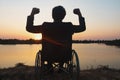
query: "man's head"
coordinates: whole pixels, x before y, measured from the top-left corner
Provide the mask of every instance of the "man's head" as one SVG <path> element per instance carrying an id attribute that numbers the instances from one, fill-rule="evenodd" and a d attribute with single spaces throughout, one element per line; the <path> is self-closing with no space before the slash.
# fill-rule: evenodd
<path id="1" fill-rule="evenodd" d="M 55 22 L 58 21 L 62 21 L 64 18 L 66 14 L 66 12 L 64 8 L 65 7 L 59 6 L 55 6 L 57 7 L 54 7 L 52 12 L 52 16 Z"/>

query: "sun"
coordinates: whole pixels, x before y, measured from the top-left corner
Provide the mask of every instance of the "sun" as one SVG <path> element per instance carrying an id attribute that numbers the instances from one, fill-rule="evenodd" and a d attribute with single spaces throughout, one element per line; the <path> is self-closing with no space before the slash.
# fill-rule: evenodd
<path id="1" fill-rule="evenodd" d="M 42 38 L 42 34 L 34 34 L 34 39 L 37 40 L 41 40 Z"/>

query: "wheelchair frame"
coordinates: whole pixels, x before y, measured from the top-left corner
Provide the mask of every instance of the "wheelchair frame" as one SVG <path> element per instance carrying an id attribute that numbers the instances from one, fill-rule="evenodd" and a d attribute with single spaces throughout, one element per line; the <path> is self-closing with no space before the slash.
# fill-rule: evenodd
<path id="1" fill-rule="evenodd" d="M 59 63 L 55 62 L 56 63 L 53 63 L 51 68 L 47 70 L 46 66 L 47 62 L 42 62 L 41 59 L 41 51 L 39 50 L 36 55 L 35 64 L 35 76 L 36 80 L 53 80 L 60 79 L 62 76 L 63 80 L 79 80 L 80 72 L 80 68 L 79 59 L 77 54 L 75 50 L 72 50 L 72 57 L 70 61 L 64 62 L 64 64 L 62 68 L 61 66 L 60 68 Z M 53 73 L 50 73 L 51 70 L 53 70 Z M 60 70 L 63 72 L 59 73 L 59 71 Z M 62 75 L 60 76 L 58 78 L 58 75 Z"/>

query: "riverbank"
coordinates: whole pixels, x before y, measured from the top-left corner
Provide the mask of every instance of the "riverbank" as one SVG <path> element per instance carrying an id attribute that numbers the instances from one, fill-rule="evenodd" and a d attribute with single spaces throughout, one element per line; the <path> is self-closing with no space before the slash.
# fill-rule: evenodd
<path id="1" fill-rule="evenodd" d="M 35 80 L 35 78 L 34 67 L 32 66 L 30 66 L 19 63 L 19 65 L 18 63 L 15 67 L 0 69 L 0 80 Z M 99 66 L 98 68 L 94 69 L 82 70 L 80 73 L 80 80 L 120 80 L 120 69 L 112 69 L 108 67 L 110 66 Z M 66 79 L 62 79 L 63 75 L 58 77 L 59 76 L 55 77 L 53 73 L 54 80 L 67 80 L 67 77 Z"/>
<path id="2" fill-rule="evenodd" d="M 42 42 L 42 40 L 37 40 L 31 39 L 25 40 L 11 39 L 0 39 L 0 44 L 4 45 L 8 45 L 9 43 L 9 45 L 22 44 L 41 44 Z M 75 44 L 83 43 L 87 44 L 86 43 L 88 44 L 89 43 L 94 43 L 105 44 L 111 46 L 115 46 L 120 47 L 120 39 L 115 39 L 117 40 L 73 40 L 72 43 L 77 43 Z"/>

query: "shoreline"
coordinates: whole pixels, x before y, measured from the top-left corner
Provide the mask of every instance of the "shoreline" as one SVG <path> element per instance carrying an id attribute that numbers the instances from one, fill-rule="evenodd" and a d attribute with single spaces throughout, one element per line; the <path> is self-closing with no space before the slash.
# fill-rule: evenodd
<path id="1" fill-rule="evenodd" d="M 72 40 L 72 43 L 75 44 L 88 44 L 95 43 L 100 44 L 104 44 L 108 46 L 115 46 L 119 48 L 120 48 L 120 39 L 115 39 L 117 40 Z M 30 39 L 26 40 L 12 39 L 0 39 L 0 44 L 3 45 L 14 45 L 21 44 L 22 45 L 26 44 L 30 45 L 35 44 L 41 44 L 42 42 L 42 40 L 38 40 Z"/>
<path id="2" fill-rule="evenodd" d="M 35 78 L 34 66 L 31 66 L 25 65 L 22 63 L 17 63 L 15 67 L 5 68 L 0 69 L 0 80 L 34 80 Z M 83 70 L 80 71 L 80 76 L 79 76 L 81 80 L 120 80 L 120 69 L 113 69 L 108 67 L 110 66 L 100 66 L 95 69 L 91 69 Z M 57 77 L 53 76 L 54 78 L 54 80 L 57 80 L 58 79 L 58 75 Z M 63 79 L 61 78 L 64 76 L 60 76 L 60 80 L 65 80 Z M 66 80 L 68 79 L 64 79 Z"/>

